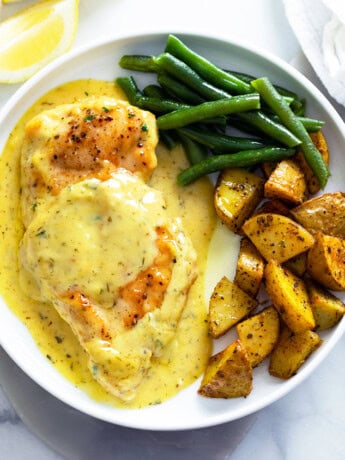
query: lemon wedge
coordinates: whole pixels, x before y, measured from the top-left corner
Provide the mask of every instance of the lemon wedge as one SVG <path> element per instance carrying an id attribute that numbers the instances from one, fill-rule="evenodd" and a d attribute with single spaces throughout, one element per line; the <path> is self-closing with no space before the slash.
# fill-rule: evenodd
<path id="1" fill-rule="evenodd" d="M 70 49 L 74 40 L 78 22 L 78 0 L 44 0 L 29 7 L 10 17 L 0 24 L 0 82 L 15 83 L 26 80 L 43 67 L 54 59 Z"/>

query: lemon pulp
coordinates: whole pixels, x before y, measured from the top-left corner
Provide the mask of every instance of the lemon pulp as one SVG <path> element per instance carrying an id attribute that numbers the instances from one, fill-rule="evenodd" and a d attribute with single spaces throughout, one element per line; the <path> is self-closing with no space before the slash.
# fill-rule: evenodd
<path id="1" fill-rule="evenodd" d="M 44 0 L 27 8 L 0 24 L 0 81 L 11 83 L 22 81 L 28 78 L 52 60 L 67 51 L 73 43 L 77 26 L 78 14 L 78 0 Z"/>

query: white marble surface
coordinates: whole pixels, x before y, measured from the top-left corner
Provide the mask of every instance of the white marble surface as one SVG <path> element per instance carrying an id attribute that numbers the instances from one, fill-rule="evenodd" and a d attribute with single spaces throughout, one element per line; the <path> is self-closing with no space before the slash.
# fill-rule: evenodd
<path id="1" fill-rule="evenodd" d="M 19 460 L 23 459 L 48 460 L 129 459 L 217 459 L 246 460 L 251 457 L 257 460 L 322 460 L 326 459 L 341 460 L 345 458 L 345 395 L 344 391 L 345 377 L 345 337 L 343 337 L 313 375 L 283 399 L 253 415 L 238 421 L 212 428 L 187 432 L 165 433 L 138 431 L 115 426 L 98 421 L 69 408 L 45 392 L 21 372 L 0 347 L 0 460 Z M 299 46 L 286 20 L 281 0 L 242 0 L 238 2 L 226 0 L 175 0 L 171 3 L 155 0 L 80 0 L 80 22 L 74 48 L 101 38 L 146 31 L 181 31 L 214 33 L 230 39 L 235 38 L 266 49 L 296 66 L 324 91 L 317 78 L 301 53 Z M 18 86 L 0 85 L 0 102 L 1 106 L 14 92 Z M 4 16 L 33 1 L 28 0 L 19 4 L 9 5 L 2 10 Z M 337 107 L 344 118 L 345 111 Z"/>

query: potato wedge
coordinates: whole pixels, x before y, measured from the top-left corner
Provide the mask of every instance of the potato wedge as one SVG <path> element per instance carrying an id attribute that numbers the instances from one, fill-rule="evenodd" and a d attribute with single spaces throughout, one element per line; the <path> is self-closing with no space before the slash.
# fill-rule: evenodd
<path id="1" fill-rule="evenodd" d="M 298 333 L 294 333 L 284 326 L 277 343 L 272 353 L 269 366 L 269 373 L 274 376 L 283 379 L 288 379 L 297 373 L 298 370 L 309 356 L 321 345 L 322 341 L 318 334 L 312 331 L 308 330 Z"/>
<path id="2" fill-rule="evenodd" d="M 214 398 L 228 398 L 245 397 L 252 391 L 252 368 L 245 349 L 238 339 L 225 349 L 212 357 L 210 359 L 200 386 L 198 393 L 203 396 Z"/>
<path id="3" fill-rule="evenodd" d="M 318 233 L 315 237 L 315 243 L 308 253 L 307 260 L 307 271 L 311 277 L 327 288 L 332 290 L 341 291 L 345 290 L 345 240 L 337 237 L 321 234 L 323 233 Z"/>
<path id="4" fill-rule="evenodd" d="M 334 327 L 345 314 L 345 304 L 339 299 L 331 293 L 314 282 L 310 279 L 306 279 L 305 281 L 313 314 L 315 319 L 316 327 L 315 329 L 320 331 Z"/>
<path id="5" fill-rule="evenodd" d="M 286 261 L 297 255 L 306 251 L 313 245 L 314 239 L 312 235 L 300 225 L 288 217 L 272 213 L 266 213 L 252 217 L 245 222 L 242 228 L 244 232 L 254 244 L 262 256 L 267 260 L 274 259 L 281 263 Z"/>
<path id="6" fill-rule="evenodd" d="M 295 333 L 313 329 L 315 326 L 315 322 L 310 304 L 306 287 L 304 282 L 290 271 L 278 264 L 275 260 L 271 259 L 265 267 L 265 283 L 268 296 L 286 324 Z"/>
<path id="7" fill-rule="evenodd" d="M 302 170 L 298 163 L 292 159 L 287 159 L 278 163 L 278 164 L 269 177 L 264 186 L 264 196 L 267 198 L 275 198 L 289 203 L 293 205 L 301 204 L 307 198 L 307 187 L 305 178 Z"/>
<path id="8" fill-rule="evenodd" d="M 233 326 L 246 316 L 257 307 L 258 302 L 247 294 L 235 284 L 226 277 L 223 277 L 217 284 L 211 296 L 210 300 L 208 316 L 209 333 L 214 339 L 222 335 Z"/>
<path id="9" fill-rule="evenodd" d="M 332 193 L 326 193 L 318 197 L 316 197 L 306 201 L 296 208 L 292 209 L 291 213 L 296 220 L 298 222 L 311 233 L 314 234 L 320 232 L 332 236 L 341 238 L 345 238 L 345 193 L 339 192 Z"/>
<path id="10" fill-rule="evenodd" d="M 318 181 L 308 164 L 301 149 L 299 149 L 297 153 L 294 157 L 300 166 L 303 171 L 306 181 L 308 190 L 311 195 L 315 194 L 320 190 L 320 186 Z M 327 166 L 329 163 L 329 152 L 327 143 L 325 138 L 321 130 L 314 133 L 309 133 L 310 136 L 314 144 L 319 151 Z"/>
<path id="11" fill-rule="evenodd" d="M 220 175 L 216 186 L 214 200 L 216 212 L 219 217 L 229 229 L 235 233 L 239 232 L 243 223 L 251 214 L 263 197 L 263 179 L 258 176 L 243 169 L 237 168 L 224 170 Z"/>
<path id="12" fill-rule="evenodd" d="M 260 364 L 271 352 L 279 337 L 280 323 L 279 316 L 276 309 L 272 306 L 266 308 L 257 314 L 239 323 L 236 327 L 239 338 L 242 344 L 247 351 L 249 359 L 253 368 Z"/>
<path id="13" fill-rule="evenodd" d="M 264 260 L 250 240 L 246 238 L 242 238 L 240 245 L 240 249 L 234 281 L 242 290 L 252 297 L 256 297 L 260 287 L 263 278 L 264 268 Z"/>
<path id="14" fill-rule="evenodd" d="M 301 277 L 305 274 L 307 267 L 307 252 L 298 255 L 290 259 L 284 263 L 284 267 L 291 271 L 298 276 Z"/>

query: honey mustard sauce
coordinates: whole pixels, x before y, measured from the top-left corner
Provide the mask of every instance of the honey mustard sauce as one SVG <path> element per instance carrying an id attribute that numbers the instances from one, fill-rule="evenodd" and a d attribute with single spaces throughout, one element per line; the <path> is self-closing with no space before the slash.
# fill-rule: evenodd
<path id="1" fill-rule="evenodd" d="M 163 193 L 169 214 L 173 217 L 180 217 L 197 253 L 198 277 L 189 292 L 188 300 L 181 317 L 174 337 L 158 359 L 154 359 L 150 368 L 139 387 L 135 398 L 130 401 L 124 402 L 111 395 L 98 383 L 94 380 L 87 364 L 88 358 L 69 326 L 60 316 L 50 303 L 34 300 L 37 296 L 34 291 L 37 287 L 32 284 L 32 293 L 25 294 L 20 287 L 18 249 L 24 233 L 20 210 L 20 157 L 24 134 L 24 126 L 32 117 L 44 110 L 90 97 L 106 96 L 117 99 L 125 99 L 123 93 L 111 82 L 92 80 L 82 80 L 64 84 L 41 97 L 21 118 L 10 135 L 0 160 L 0 225 L 2 240 L 0 247 L 0 291 L 8 306 L 27 327 L 42 353 L 70 382 L 89 394 L 95 400 L 112 404 L 119 407 L 137 408 L 160 403 L 195 381 L 203 372 L 212 347 L 207 330 L 207 308 L 205 302 L 205 272 L 209 245 L 217 220 L 213 205 L 213 186 L 206 178 L 186 187 L 178 186 L 176 180 L 177 173 L 188 165 L 182 148 L 178 146 L 169 151 L 159 144 L 157 148 L 158 166 L 148 184 Z M 26 281 L 26 290 L 30 290 L 30 280 Z M 102 254 L 94 254 L 98 261 L 102 258 Z M 68 228 L 65 232 L 73 232 L 73 228 Z"/>

